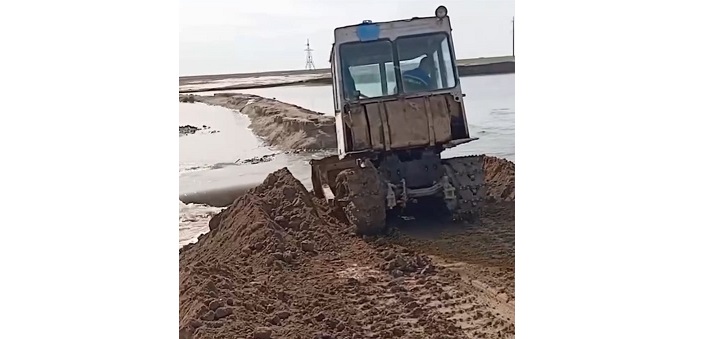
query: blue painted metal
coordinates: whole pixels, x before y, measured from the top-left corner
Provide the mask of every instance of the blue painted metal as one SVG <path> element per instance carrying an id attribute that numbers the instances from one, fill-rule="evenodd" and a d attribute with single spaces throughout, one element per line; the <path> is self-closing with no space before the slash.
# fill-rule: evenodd
<path id="1" fill-rule="evenodd" d="M 361 25 L 357 26 L 357 37 L 362 41 L 369 41 L 378 40 L 380 33 L 380 29 L 378 24 L 373 23 L 369 20 L 364 20 Z"/>

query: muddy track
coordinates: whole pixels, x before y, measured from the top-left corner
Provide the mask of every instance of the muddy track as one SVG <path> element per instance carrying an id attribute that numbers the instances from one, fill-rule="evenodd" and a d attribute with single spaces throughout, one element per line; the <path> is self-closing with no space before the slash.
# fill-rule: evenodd
<path id="1" fill-rule="evenodd" d="M 442 161 L 444 165 L 446 173 L 456 190 L 455 194 L 457 198 L 456 203 L 457 205 L 454 211 L 454 219 L 464 221 L 478 220 L 480 217 L 480 211 L 483 205 L 483 201 L 486 195 L 486 189 L 484 181 L 484 169 L 483 171 L 484 156 L 480 155 L 446 159 Z"/>
<path id="2" fill-rule="evenodd" d="M 336 182 L 336 190 L 339 204 L 348 223 L 355 226 L 356 232 L 360 234 L 374 234 L 382 232 L 385 227 L 386 212 L 385 208 L 386 204 L 384 192 L 381 180 L 375 168 L 372 167 L 368 168 L 356 168 L 343 170 L 337 175 Z"/>
<path id="3" fill-rule="evenodd" d="M 484 209 L 481 224 L 461 223 L 445 223 L 429 217 L 406 221 L 397 221 L 392 225 L 394 232 L 386 239 L 390 244 L 428 255 L 434 264 L 443 270 L 436 279 L 441 285 L 444 292 L 439 299 L 423 299 L 428 306 L 434 308 L 463 330 L 465 335 L 471 338 L 511 338 L 514 334 L 514 302 L 515 298 L 514 275 L 514 205 L 510 203 L 488 204 Z"/>

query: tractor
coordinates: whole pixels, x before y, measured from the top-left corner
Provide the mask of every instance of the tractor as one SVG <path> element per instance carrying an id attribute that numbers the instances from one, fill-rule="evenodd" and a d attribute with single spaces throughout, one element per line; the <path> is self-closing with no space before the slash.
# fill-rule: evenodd
<path id="1" fill-rule="evenodd" d="M 439 6 L 432 17 L 415 17 L 410 19 L 385 22 L 364 21 L 360 24 L 336 28 L 330 58 L 338 154 L 310 161 L 314 194 L 337 208 L 359 234 L 374 234 L 385 230 L 387 215 L 393 211 L 404 211 L 419 207 L 430 199 L 440 202 L 441 213 L 453 219 L 471 222 L 478 220 L 485 195 L 483 161 L 483 154 L 442 159 L 441 154 L 444 150 L 479 139 L 470 136 L 452 37 L 452 30 L 446 7 Z"/>

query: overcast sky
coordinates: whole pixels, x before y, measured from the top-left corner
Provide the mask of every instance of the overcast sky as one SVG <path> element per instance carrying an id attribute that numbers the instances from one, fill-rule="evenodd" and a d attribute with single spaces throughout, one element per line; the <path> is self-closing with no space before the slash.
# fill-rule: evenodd
<path id="1" fill-rule="evenodd" d="M 434 15 L 434 9 L 439 5 L 445 5 L 451 18 L 457 58 L 466 58 L 510 55 L 512 51 L 511 19 L 514 15 L 514 1 L 504 0 L 353 0 L 257 0 L 247 1 L 225 0 L 180 0 L 180 75 L 218 74 L 278 70 L 303 69 L 305 65 L 305 39 L 310 39 L 314 62 L 317 68 L 329 67 L 328 57 L 333 39 L 333 30 L 337 27 L 360 23 L 364 20 L 383 21 Z"/>

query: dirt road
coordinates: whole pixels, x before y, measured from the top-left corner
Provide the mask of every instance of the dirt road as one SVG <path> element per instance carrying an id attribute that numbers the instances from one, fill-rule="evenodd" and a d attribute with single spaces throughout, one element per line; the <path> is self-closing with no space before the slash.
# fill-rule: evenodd
<path id="1" fill-rule="evenodd" d="M 286 168 L 270 174 L 262 184 L 236 200 L 232 205 L 213 217 L 209 224 L 210 232 L 200 237 L 197 243 L 184 246 L 180 252 L 180 338 L 509 338 L 514 336 L 514 166 L 503 159 L 485 165 L 502 172 L 487 174 L 489 195 L 496 198 L 486 207 L 481 225 L 444 224 L 421 219 L 393 222 L 387 236 L 358 238 L 348 225 L 338 220 L 324 203 L 314 198 Z"/>

